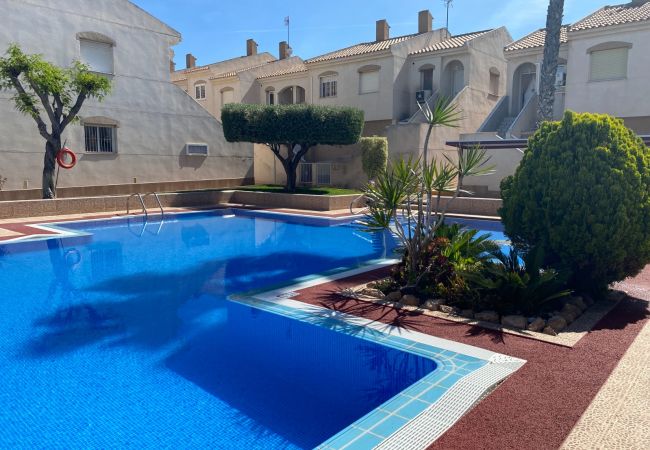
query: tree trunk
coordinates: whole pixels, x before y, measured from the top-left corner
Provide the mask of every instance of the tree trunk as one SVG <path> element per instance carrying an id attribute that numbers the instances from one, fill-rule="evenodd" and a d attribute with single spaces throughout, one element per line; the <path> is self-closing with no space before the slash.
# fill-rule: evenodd
<path id="1" fill-rule="evenodd" d="M 553 114 L 555 95 L 555 86 L 559 52 L 564 0 L 550 0 L 547 13 L 546 30 L 543 61 L 541 71 L 540 85 L 537 116 L 538 126 L 541 122 L 553 119 Z"/>
<path id="2" fill-rule="evenodd" d="M 285 168 L 286 175 L 287 181 L 286 187 L 287 191 L 293 193 L 296 189 L 296 184 L 297 176 L 296 172 L 298 163 L 294 163 L 293 161 L 289 161 Z"/>
<path id="3" fill-rule="evenodd" d="M 61 147 L 60 142 L 57 147 L 48 141 L 46 144 L 42 177 L 42 195 L 43 199 L 52 199 L 56 197 L 56 190 L 54 176 L 55 178 L 56 160 L 56 156 Z"/>

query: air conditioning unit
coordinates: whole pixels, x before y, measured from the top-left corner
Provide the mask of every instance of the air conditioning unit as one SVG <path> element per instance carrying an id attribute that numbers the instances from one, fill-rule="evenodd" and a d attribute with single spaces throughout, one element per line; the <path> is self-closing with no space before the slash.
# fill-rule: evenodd
<path id="1" fill-rule="evenodd" d="M 187 143 L 185 150 L 186 155 L 191 156 L 208 156 L 209 150 L 208 144 L 198 143 Z"/>
<path id="2" fill-rule="evenodd" d="M 418 90 L 420 91 L 416 91 L 416 101 L 421 104 L 425 103 L 432 94 L 432 90 Z"/>

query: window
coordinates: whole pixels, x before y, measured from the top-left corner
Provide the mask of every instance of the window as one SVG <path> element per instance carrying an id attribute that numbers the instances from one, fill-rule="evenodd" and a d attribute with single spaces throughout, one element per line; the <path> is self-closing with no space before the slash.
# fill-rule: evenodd
<path id="1" fill-rule="evenodd" d="M 361 94 L 377 92 L 379 91 L 379 82 L 380 84 L 379 72 L 381 67 L 377 65 L 369 65 L 361 67 L 359 70 L 358 68 L 359 76 L 359 93 Z"/>
<path id="2" fill-rule="evenodd" d="M 337 74 L 329 74 L 320 77 L 320 97 L 323 98 L 332 97 L 336 97 L 337 93 Z"/>
<path id="3" fill-rule="evenodd" d="M 490 68 L 489 73 L 489 94 L 495 96 L 499 96 L 499 89 L 500 75 L 499 71 L 495 68 Z"/>
<path id="4" fill-rule="evenodd" d="M 274 88 L 271 87 L 266 89 L 266 104 L 269 105 L 273 105 L 276 103 L 275 98 L 275 92 Z"/>
<path id="5" fill-rule="evenodd" d="M 206 98 L 206 85 L 204 84 L 199 84 L 195 85 L 195 97 L 197 100 L 201 100 Z"/>
<path id="6" fill-rule="evenodd" d="M 92 153 L 111 153 L 115 151 L 116 128 L 111 126 L 97 125 L 84 125 L 85 139 L 85 151 Z"/>
<path id="7" fill-rule="evenodd" d="M 221 91 L 222 99 L 222 106 L 225 105 L 229 103 L 234 103 L 234 90 L 232 89 L 226 89 Z"/>
<path id="8" fill-rule="evenodd" d="M 597 81 L 619 79 L 625 78 L 627 75 L 628 47 L 621 47 L 619 48 L 613 48 L 591 51 L 590 58 L 590 66 L 591 70 L 590 81 Z"/>
<path id="9" fill-rule="evenodd" d="M 566 64 L 560 64 L 557 66 L 556 75 L 556 79 L 555 86 L 559 88 L 561 87 L 565 87 L 566 85 L 566 79 L 567 75 L 566 68 Z"/>
<path id="10" fill-rule="evenodd" d="M 93 41 L 85 39 L 80 39 L 80 50 L 81 60 L 90 67 L 90 70 L 94 72 L 106 74 L 114 74 L 113 57 L 113 45 L 109 43 Z"/>

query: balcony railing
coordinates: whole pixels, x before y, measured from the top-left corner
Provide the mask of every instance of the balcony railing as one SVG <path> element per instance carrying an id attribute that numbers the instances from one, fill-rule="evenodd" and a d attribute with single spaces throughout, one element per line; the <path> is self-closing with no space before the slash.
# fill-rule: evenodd
<path id="1" fill-rule="evenodd" d="M 300 163 L 298 166 L 298 180 L 299 184 L 314 185 L 331 185 L 331 163 Z"/>

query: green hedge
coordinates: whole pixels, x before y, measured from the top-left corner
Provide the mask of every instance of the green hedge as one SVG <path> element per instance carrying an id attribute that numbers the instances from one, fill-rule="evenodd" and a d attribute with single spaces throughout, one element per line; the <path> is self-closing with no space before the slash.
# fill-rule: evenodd
<path id="1" fill-rule="evenodd" d="M 269 105 L 227 104 L 222 111 L 222 120 L 226 139 L 230 142 L 279 143 L 299 143 L 311 146 L 319 144 L 330 145 L 347 145 L 357 143 L 360 138 L 364 123 L 364 116 L 361 110 L 348 107 L 332 107 L 309 105 Z"/>
<path id="2" fill-rule="evenodd" d="M 500 211 L 507 235 L 518 245 L 525 248 L 542 247 L 546 264 L 569 273 L 572 287 L 593 292 L 604 289 L 610 283 L 638 273 L 650 260 L 650 152 L 640 139 L 619 120 L 606 115 L 566 112 L 562 122 L 546 122 L 529 140 L 528 148 L 514 176 L 504 179 L 501 186 L 503 206 Z"/>
<path id="3" fill-rule="evenodd" d="M 386 170 L 388 157 L 388 142 L 387 138 L 374 136 L 361 138 L 360 142 L 362 151 L 362 163 L 363 169 L 369 179 L 373 179 L 378 175 Z"/>

